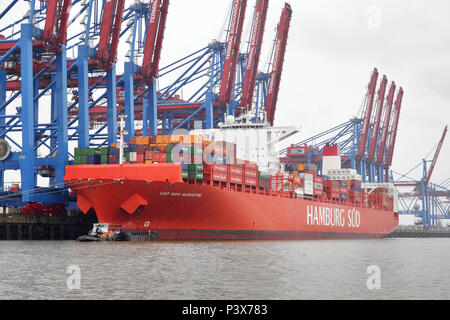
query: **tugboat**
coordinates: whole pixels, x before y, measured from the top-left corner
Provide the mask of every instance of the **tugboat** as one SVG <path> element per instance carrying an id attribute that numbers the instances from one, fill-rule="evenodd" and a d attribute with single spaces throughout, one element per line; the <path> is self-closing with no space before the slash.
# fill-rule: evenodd
<path id="1" fill-rule="evenodd" d="M 131 241 L 131 236 L 128 232 L 123 232 L 121 226 L 111 226 L 107 223 L 94 223 L 91 231 L 87 235 L 83 235 L 77 238 L 77 241 L 84 242 L 112 241 Z"/>

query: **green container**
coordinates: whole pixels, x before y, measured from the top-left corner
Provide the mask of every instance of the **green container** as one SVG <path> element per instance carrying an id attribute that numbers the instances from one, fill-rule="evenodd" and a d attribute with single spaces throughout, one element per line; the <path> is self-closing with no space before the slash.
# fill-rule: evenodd
<path id="1" fill-rule="evenodd" d="M 189 177 L 189 172 L 185 170 L 182 170 L 182 178 L 184 179 L 188 179 Z"/>
<path id="2" fill-rule="evenodd" d="M 108 155 L 109 149 L 108 147 L 101 147 L 100 149 L 100 153 L 103 157 L 103 155 Z"/>
<path id="3" fill-rule="evenodd" d="M 173 150 L 175 146 L 176 145 L 169 145 L 171 144 L 167 145 L 166 150 L 167 154 L 171 153 Z"/>
<path id="4" fill-rule="evenodd" d="M 97 149 L 95 148 L 88 148 L 87 151 L 87 156 L 92 156 L 96 155 L 95 150 Z"/>
<path id="5" fill-rule="evenodd" d="M 190 154 L 193 155 L 203 155 L 203 149 L 200 147 L 195 146 L 191 146 L 190 149 Z"/>
<path id="6" fill-rule="evenodd" d="M 262 180 L 270 180 L 270 174 L 265 172 L 259 172 L 259 179 Z"/>
<path id="7" fill-rule="evenodd" d="M 75 155 L 74 158 L 74 163 L 72 164 L 77 165 L 81 164 L 80 160 L 80 156 Z"/>
<path id="8" fill-rule="evenodd" d="M 126 162 L 130 161 L 130 152 L 124 152 L 123 157 L 124 155 L 124 161 L 128 161 Z"/>
<path id="9" fill-rule="evenodd" d="M 86 164 L 87 162 L 87 156 L 75 156 L 74 159 L 74 163 L 75 165 L 82 164 Z"/>
<path id="10" fill-rule="evenodd" d="M 87 156 L 88 154 L 88 152 L 89 148 L 81 147 L 79 147 L 74 149 L 75 156 Z"/>
<path id="11" fill-rule="evenodd" d="M 103 164 L 108 164 L 108 155 L 104 155 L 102 154 L 100 159 L 100 163 Z"/>
<path id="12" fill-rule="evenodd" d="M 95 148 L 94 151 L 94 155 L 101 156 L 102 154 L 101 148 Z"/>
<path id="13" fill-rule="evenodd" d="M 203 172 L 204 169 L 203 164 L 189 164 L 189 171 Z"/>
<path id="14" fill-rule="evenodd" d="M 169 163 L 173 163 L 172 152 L 167 151 L 166 158 L 166 162 Z"/>
<path id="15" fill-rule="evenodd" d="M 201 171 L 188 171 L 188 178 L 190 179 L 203 180 L 204 176 L 203 177 L 203 172 Z"/>

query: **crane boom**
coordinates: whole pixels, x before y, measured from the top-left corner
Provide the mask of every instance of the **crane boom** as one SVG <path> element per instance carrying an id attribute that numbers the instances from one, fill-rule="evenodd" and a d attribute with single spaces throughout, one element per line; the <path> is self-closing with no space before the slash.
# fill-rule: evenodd
<path id="1" fill-rule="evenodd" d="M 431 178 L 432 173 L 434 169 L 435 165 L 445 138 L 447 132 L 448 126 L 446 126 L 443 133 L 437 148 L 434 155 L 430 168 L 428 171 L 427 176 L 425 181 L 425 185 L 427 185 L 429 182 Z"/>
<path id="2" fill-rule="evenodd" d="M 372 162 L 375 152 L 376 146 L 378 142 L 379 131 L 381 118 L 384 105 L 384 101 L 386 89 L 387 81 L 387 77 L 384 75 L 379 88 L 378 93 L 378 98 L 377 105 L 374 122 L 373 124 L 372 135 L 367 161 Z"/>
<path id="3" fill-rule="evenodd" d="M 391 116 L 394 97 L 396 86 L 394 82 L 392 82 L 389 91 L 387 99 L 387 104 L 385 112 L 385 117 L 384 117 L 382 133 L 381 137 L 380 146 L 378 151 L 378 155 L 376 163 L 379 167 L 383 161 L 385 153 L 385 150 L 387 139 Z"/>
<path id="4" fill-rule="evenodd" d="M 244 82 L 240 106 L 248 110 L 251 109 L 257 74 L 258 72 L 258 67 L 266 20 L 269 0 L 257 0 L 256 8 L 253 20 L 253 25 L 248 55 L 248 59 L 247 68 L 245 73 Z"/>
<path id="5" fill-rule="evenodd" d="M 120 32 L 123 16 L 125 0 L 110 0 L 105 3 L 102 22 L 100 33 L 100 36 L 98 48 L 96 56 L 98 59 L 104 62 L 111 63 L 115 62 L 117 57 L 117 49 L 120 36 Z"/>
<path id="6" fill-rule="evenodd" d="M 230 103 L 231 101 L 234 82 L 238 59 L 244 19 L 245 19 L 245 15 L 247 0 L 234 0 L 234 2 L 231 17 L 230 29 L 228 35 L 227 47 L 223 69 L 219 94 L 217 101 L 223 104 Z"/>
<path id="7" fill-rule="evenodd" d="M 291 6 L 286 2 L 281 15 L 280 22 L 278 26 L 277 38 L 276 38 L 273 62 L 273 68 L 270 74 L 270 79 L 269 83 L 267 96 L 266 101 L 266 106 L 267 122 L 273 125 L 276 107 L 278 96 L 279 88 L 286 49 L 288 36 L 290 27 L 290 23 L 292 15 L 292 10 Z"/>
<path id="8" fill-rule="evenodd" d="M 398 126 L 399 118 L 401 107 L 403 95 L 403 90 L 404 89 L 400 88 L 396 99 L 394 113 L 393 123 L 390 134 L 388 151 L 387 158 L 385 166 L 385 169 L 387 169 L 391 166 L 393 157 L 393 153 L 394 149 Z"/>
<path id="9" fill-rule="evenodd" d="M 158 75 L 159 64 L 165 27 L 169 4 L 169 0 L 153 0 L 151 10 L 147 31 L 142 66 L 140 72 L 141 74 L 150 78 L 155 77 Z"/>
<path id="10" fill-rule="evenodd" d="M 41 39 L 47 42 L 51 43 L 62 44 L 66 42 L 67 36 L 67 30 L 68 22 L 71 6 L 71 0 L 48 0 L 45 23 L 43 31 L 41 35 Z"/>
<path id="11" fill-rule="evenodd" d="M 363 121 L 363 127 L 359 144 L 357 156 L 356 155 L 357 160 L 361 160 L 364 156 L 370 124 L 370 122 L 372 111 L 375 93 L 378 76 L 378 69 L 374 68 L 369 85 L 368 92 L 368 98 Z"/>

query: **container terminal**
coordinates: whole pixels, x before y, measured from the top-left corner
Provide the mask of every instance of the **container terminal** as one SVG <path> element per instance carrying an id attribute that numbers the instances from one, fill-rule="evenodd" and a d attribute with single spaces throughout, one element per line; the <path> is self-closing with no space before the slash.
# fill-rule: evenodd
<path id="1" fill-rule="evenodd" d="M 225 42 L 216 40 L 166 66 L 159 66 L 163 49 L 164 33 L 170 10 L 169 0 L 138 1 L 68 0 L 27 1 L 28 10 L 19 18 L 15 11 L 22 3 L 17 0 L 10 0 L 0 14 L 0 165 L 0 204 L 3 208 L 0 235 L 3 239 L 74 238 L 86 233 L 86 226 L 105 218 L 98 212 L 99 198 L 88 198 L 96 192 L 83 192 L 88 189 L 98 190 L 105 177 L 98 172 L 118 167 L 144 171 L 151 167 L 179 171 L 172 180 L 199 191 L 206 187 L 221 188 L 225 192 L 240 192 L 252 197 L 268 195 L 272 206 L 274 197 L 294 200 L 291 211 L 303 205 L 306 218 L 308 208 L 326 203 L 331 208 L 357 207 L 392 212 L 395 223 L 383 222 L 389 227 L 376 230 L 376 235 L 389 234 L 400 214 L 415 214 L 425 229 L 437 227 L 439 221 L 450 218 L 448 184 L 433 184 L 430 179 L 446 135 L 446 127 L 432 161 L 423 160 L 423 178 L 419 181 L 395 179 L 391 168 L 404 91 L 384 75 L 380 79 L 377 67 L 372 70 L 360 116 L 281 150 L 276 150 L 274 145 L 299 132 L 297 127 L 275 127 L 275 116 L 293 9 L 287 2 L 281 9 L 281 15 L 273 39 L 273 46 L 267 67 L 260 64 L 260 56 L 269 4 L 269 0 L 232 0 Z M 153 230 L 152 219 L 139 221 L 139 213 L 145 212 L 147 199 L 134 193 L 117 205 L 129 219 L 117 219 L 119 223 L 130 224 L 136 222 L 136 233 L 142 232 L 140 223 Z M 264 143 L 248 155 L 241 154 L 240 133 L 251 130 L 264 133 Z M 214 159 L 192 164 L 173 158 L 175 145 L 189 146 L 180 153 L 207 157 L 205 149 L 212 145 Z M 252 24 L 247 46 L 241 45 L 245 16 Z M 5 181 L 7 171 L 19 172 L 17 180 L 13 183 Z M 113 184 L 123 178 L 133 179 L 122 173 L 109 177 Z M 117 63 L 123 63 L 123 74 L 117 74 Z M 379 221 L 367 226 L 366 234 L 377 225 Z M 225 130 L 232 141 L 219 137 Z M 259 230 L 256 221 L 244 222 Z M 119 48 L 122 44 L 129 48 L 125 55 Z M 51 116 L 46 121 L 41 114 L 49 111 Z M 415 198 L 414 204 L 407 203 L 406 198 Z M 226 149 L 235 152 L 227 158 Z M 188 99 L 182 92 L 193 92 Z M 152 179 L 163 179 L 152 172 Z M 263 219 L 269 229 L 271 221 Z M 105 221 L 117 222 L 109 216 Z M 235 167 L 229 160 L 239 162 Z M 409 187 L 415 191 L 402 192 Z M 38 181 L 48 182 L 41 186 Z"/>

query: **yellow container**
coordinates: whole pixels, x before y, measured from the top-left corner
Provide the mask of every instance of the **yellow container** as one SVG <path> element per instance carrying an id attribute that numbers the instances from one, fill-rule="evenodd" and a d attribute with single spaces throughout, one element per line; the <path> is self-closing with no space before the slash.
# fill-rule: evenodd
<path id="1" fill-rule="evenodd" d="M 161 135 L 157 135 L 159 136 L 156 136 L 156 144 L 161 144 L 165 143 L 166 139 L 166 136 Z"/>
<path id="2" fill-rule="evenodd" d="M 181 140 L 182 142 L 182 136 L 180 135 L 172 135 L 168 136 L 168 142 L 166 143 L 171 144 L 178 144 Z"/>
<path id="3" fill-rule="evenodd" d="M 183 136 L 182 138 L 182 142 L 185 144 L 191 144 L 191 140 L 190 136 Z"/>
<path id="4" fill-rule="evenodd" d="M 152 160 L 145 160 L 145 164 L 152 164 Z"/>
<path id="5" fill-rule="evenodd" d="M 302 163 L 298 164 L 298 171 L 304 171 L 304 165 L 305 164 Z"/>
<path id="6" fill-rule="evenodd" d="M 202 144 L 203 140 L 203 137 L 202 136 L 198 136 L 194 135 L 192 139 L 192 143 L 195 144 Z"/>

